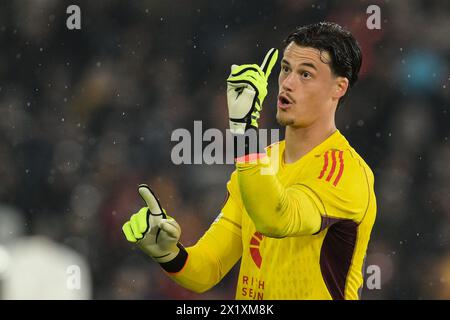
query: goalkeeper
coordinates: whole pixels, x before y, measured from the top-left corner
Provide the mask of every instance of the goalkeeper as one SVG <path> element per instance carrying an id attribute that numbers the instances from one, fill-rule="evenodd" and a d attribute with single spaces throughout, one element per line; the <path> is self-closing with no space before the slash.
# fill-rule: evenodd
<path id="1" fill-rule="evenodd" d="M 196 292 L 204 292 L 218 283 L 241 258 L 235 299 L 359 299 L 363 283 L 364 260 L 376 214 L 376 200 L 374 192 L 374 177 L 370 168 L 335 126 L 335 112 L 357 80 L 362 59 L 360 49 L 352 34 L 336 24 L 324 22 L 296 28 L 285 40 L 278 82 L 277 122 L 285 128 L 285 139 L 268 147 L 261 153 L 247 153 L 236 157 L 236 168 L 227 184 L 228 197 L 218 217 L 194 246 L 185 248 L 179 241 L 182 229 L 173 218 L 168 216 L 150 189 L 143 184 L 138 191 L 147 204 L 122 227 L 128 241 L 135 243 L 148 255 L 161 265 L 169 277 L 182 286 Z M 232 66 L 227 89 L 230 130 L 238 136 L 258 128 L 258 121 L 267 91 L 267 80 L 278 58 L 278 50 L 270 49 L 261 66 L 255 64 Z"/>

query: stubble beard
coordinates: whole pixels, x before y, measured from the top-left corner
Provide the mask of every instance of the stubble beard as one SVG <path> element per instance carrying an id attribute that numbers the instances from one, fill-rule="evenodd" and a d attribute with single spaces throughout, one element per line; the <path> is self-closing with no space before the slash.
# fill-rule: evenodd
<path id="1" fill-rule="evenodd" d="M 276 121 L 277 119 L 278 124 L 284 127 L 289 126 L 294 124 L 294 120 L 291 118 L 285 117 L 284 115 L 280 115 L 279 111 L 276 116 Z"/>

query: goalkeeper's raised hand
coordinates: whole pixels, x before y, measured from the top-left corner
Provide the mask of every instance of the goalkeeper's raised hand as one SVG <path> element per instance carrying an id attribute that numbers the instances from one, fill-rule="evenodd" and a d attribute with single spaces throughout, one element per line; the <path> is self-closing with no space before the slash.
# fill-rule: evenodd
<path id="1" fill-rule="evenodd" d="M 257 128 L 263 101 L 267 94 L 267 81 L 272 69 L 278 58 L 278 50 L 273 48 L 269 50 L 260 66 L 254 64 L 236 65 L 232 65 L 231 69 L 231 73 L 227 80 L 227 99 L 229 115 L 230 131 L 234 134 L 244 134 L 249 127 Z"/>
<path id="2" fill-rule="evenodd" d="M 142 208 L 135 214 L 131 216 L 130 220 L 125 223 L 122 228 L 126 238 L 129 242 L 135 243 L 148 255 L 161 264 L 168 263 L 178 256 L 181 251 L 185 252 L 185 250 L 179 242 L 181 232 L 181 228 L 175 220 L 167 215 L 165 211 L 161 206 L 158 200 L 150 188 L 146 185 L 139 185 L 139 193 L 145 202 L 147 206 Z"/>

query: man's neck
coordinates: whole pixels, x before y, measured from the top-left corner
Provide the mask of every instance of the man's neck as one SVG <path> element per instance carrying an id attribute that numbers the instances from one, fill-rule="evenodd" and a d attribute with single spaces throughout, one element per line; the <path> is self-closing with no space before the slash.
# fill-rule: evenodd
<path id="1" fill-rule="evenodd" d="M 287 164 L 295 162 L 305 155 L 315 147 L 324 141 L 337 130 L 333 119 L 325 127 L 323 123 L 316 123 L 308 127 L 300 128 L 298 127 L 286 126 L 285 141 L 284 162 Z"/>

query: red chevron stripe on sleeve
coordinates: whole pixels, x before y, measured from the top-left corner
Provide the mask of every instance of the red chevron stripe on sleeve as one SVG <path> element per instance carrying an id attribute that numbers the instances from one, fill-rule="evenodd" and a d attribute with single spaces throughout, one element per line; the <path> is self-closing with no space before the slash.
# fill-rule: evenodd
<path id="1" fill-rule="evenodd" d="M 332 150 L 332 164 L 331 169 L 328 176 L 327 175 L 326 181 L 330 181 L 333 175 L 336 168 L 336 150 Z"/>
<path id="2" fill-rule="evenodd" d="M 320 173 L 317 179 L 322 179 L 328 171 L 329 163 L 329 155 L 330 151 L 331 151 L 331 166 L 325 180 L 328 182 L 330 182 L 334 175 L 335 177 L 333 182 L 332 182 L 334 186 L 338 186 L 337 185 L 342 177 L 344 169 L 344 162 L 343 151 L 334 149 L 326 151 L 324 155 L 324 164 Z M 338 161 L 339 159 L 339 167 L 337 171 Z M 338 172 L 336 176 L 336 171 Z"/>
<path id="3" fill-rule="evenodd" d="M 318 178 L 319 179 L 321 179 L 324 175 L 325 171 L 326 172 L 328 165 L 328 151 L 326 151 L 324 155 L 324 165 L 322 169 Z"/>
<path id="4" fill-rule="evenodd" d="M 344 170 L 344 166 L 343 151 L 339 151 L 339 160 L 340 166 L 338 174 L 336 178 L 333 183 L 334 186 L 338 186 L 337 185 L 342 176 L 342 174 Z"/>

